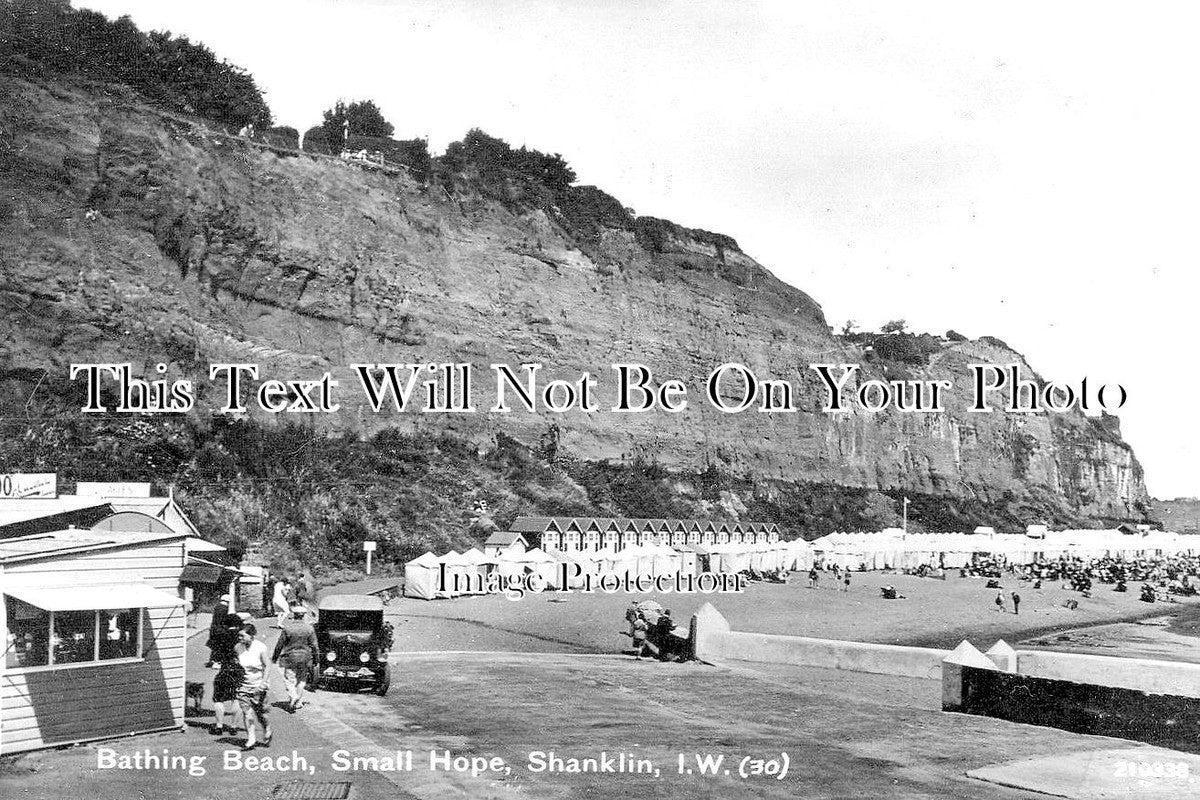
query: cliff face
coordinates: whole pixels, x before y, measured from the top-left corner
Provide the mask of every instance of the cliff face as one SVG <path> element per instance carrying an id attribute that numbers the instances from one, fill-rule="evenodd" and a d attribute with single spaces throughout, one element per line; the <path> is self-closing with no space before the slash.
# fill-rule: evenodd
<path id="1" fill-rule="evenodd" d="M 988 342 L 951 343 L 908 377 L 951 379 L 956 387 L 947 414 L 820 413 L 819 381 L 809 363 L 864 363 L 864 351 L 830 335 L 820 308 L 808 295 L 780 282 L 727 239 L 662 224 L 652 244 L 629 229 L 601 225 L 585 246 L 557 207 L 518 210 L 475 192 L 454 192 L 330 159 L 275 152 L 159 113 L 117 90 L 42 79 L 14 71 L 0 77 L 0 337 L 0 366 L 8 372 L 43 369 L 64 377 L 71 362 L 128 361 L 146 375 L 159 360 L 169 364 L 168 377 L 204 378 L 203 365 L 221 361 L 258 362 L 265 378 L 316 378 L 329 368 L 342 383 L 341 410 L 315 423 L 368 432 L 386 426 L 444 428 L 485 443 L 501 431 L 529 443 L 553 433 L 562 448 L 587 461 L 646 457 L 668 467 L 703 468 L 707 463 L 762 479 L 816 482 L 987 500 L 1009 499 L 1055 510 L 1062 519 L 1139 518 L 1147 497 L 1139 464 L 1117 433 L 1084 415 L 1027 416 L 965 413 L 968 362 L 1024 363 L 1019 355 Z M 367 409 L 348 366 L 354 362 L 470 362 L 480 368 L 480 413 L 460 415 L 376 414 Z M 599 378 L 601 413 L 485 414 L 493 383 L 488 364 L 546 364 L 546 378 L 574 378 L 586 370 Z M 705 377 L 721 362 L 745 362 L 762 377 L 792 381 L 798 391 L 799 414 L 720 413 L 702 399 Z M 690 387 L 685 413 L 612 414 L 611 363 L 639 362 Z M 865 377 L 884 377 L 884 364 L 865 365 Z"/>

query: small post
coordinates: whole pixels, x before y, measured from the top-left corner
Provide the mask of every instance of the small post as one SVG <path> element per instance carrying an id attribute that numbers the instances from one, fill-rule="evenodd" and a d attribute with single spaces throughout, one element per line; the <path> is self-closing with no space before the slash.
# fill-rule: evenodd
<path id="1" fill-rule="evenodd" d="M 376 549 L 377 543 L 374 541 L 363 541 L 363 549 L 366 554 L 366 574 L 370 576 L 372 569 L 372 554 Z"/>

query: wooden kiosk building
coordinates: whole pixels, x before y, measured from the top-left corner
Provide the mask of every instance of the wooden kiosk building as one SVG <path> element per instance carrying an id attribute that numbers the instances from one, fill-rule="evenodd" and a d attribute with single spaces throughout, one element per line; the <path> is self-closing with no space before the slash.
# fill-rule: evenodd
<path id="1" fill-rule="evenodd" d="M 179 596 L 180 578 L 187 561 L 186 534 L 173 531 L 125 532 L 71 529 L 0 539 L 0 639 L 5 649 L 0 664 L 0 754 L 181 727 L 184 721 L 186 628 L 184 602 Z"/>

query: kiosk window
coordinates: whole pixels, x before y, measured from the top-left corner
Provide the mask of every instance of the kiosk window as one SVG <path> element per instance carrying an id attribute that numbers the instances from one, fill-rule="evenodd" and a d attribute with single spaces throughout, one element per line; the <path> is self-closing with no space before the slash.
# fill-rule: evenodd
<path id="1" fill-rule="evenodd" d="M 43 666 L 49 663 L 50 613 L 12 597 L 7 597 L 7 625 L 8 631 L 5 663 L 8 668 Z"/>
<path id="2" fill-rule="evenodd" d="M 53 614 L 53 664 L 78 663 L 96 660 L 96 611 L 60 611 Z"/>
<path id="3" fill-rule="evenodd" d="M 103 610 L 98 612 L 100 625 L 99 660 L 137 657 L 139 653 L 139 626 L 141 614 L 140 609 Z"/>
<path id="4" fill-rule="evenodd" d="M 99 610 L 73 610 L 47 611 L 9 595 L 6 599 L 8 636 L 6 644 L 5 665 L 11 669 L 92 663 L 140 656 L 142 609 L 134 608 Z"/>

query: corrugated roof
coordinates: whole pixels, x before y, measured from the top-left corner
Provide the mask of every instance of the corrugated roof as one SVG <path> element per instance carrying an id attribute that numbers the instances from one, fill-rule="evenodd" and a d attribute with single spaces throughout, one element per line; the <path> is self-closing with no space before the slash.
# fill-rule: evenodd
<path id="1" fill-rule="evenodd" d="M 545 532 L 552 526 L 558 525 L 552 517 L 530 517 L 522 516 L 512 523 L 511 529 L 515 531 L 524 532 Z"/>
<path id="2" fill-rule="evenodd" d="M 28 498 L 6 499 L 0 502 L 0 526 L 57 514 L 89 508 L 108 506 L 108 501 L 101 498 L 92 497 L 61 496 L 56 498 Z"/>
<path id="3" fill-rule="evenodd" d="M 153 542 L 187 538 L 184 533 L 121 533 L 117 535 L 107 535 L 100 532 L 78 529 L 65 530 L 0 540 L 0 563 L 10 563 L 73 553 L 113 548 L 124 548 Z"/>
<path id="4" fill-rule="evenodd" d="M 513 531 L 496 531 L 490 535 L 484 545 L 491 545 L 508 546 L 520 540 L 524 542 L 524 538 L 521 533 Z"/>

